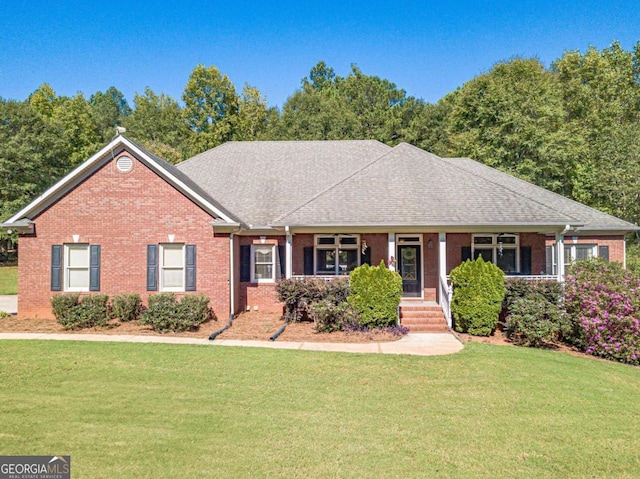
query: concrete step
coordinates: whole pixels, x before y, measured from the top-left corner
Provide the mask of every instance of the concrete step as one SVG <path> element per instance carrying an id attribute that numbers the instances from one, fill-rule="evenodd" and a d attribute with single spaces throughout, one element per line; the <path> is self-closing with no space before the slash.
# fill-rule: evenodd
<path id="1" fill-rule="evenodd" d="M 446 324 L 445 318 L 442 315 L 441 317 L 427 318 L 401 318 L 401 325 L 431 325 Z"/>
<path id="2" fill-rule="evenodd" d="M 442 311 L 407 311 L 401 310 L 400 315 L 401 318 L 443 318 L 444 316 Z"/>

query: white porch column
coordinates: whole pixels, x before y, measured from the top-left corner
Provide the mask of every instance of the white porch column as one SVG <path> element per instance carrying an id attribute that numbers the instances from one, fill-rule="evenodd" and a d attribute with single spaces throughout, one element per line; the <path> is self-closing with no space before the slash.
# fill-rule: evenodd
<path id="1" fill-rule="evenodd" d="M 446 277 L 447 273 L 446 270 L 447 266 L 446 249 L 446 233 L 442 232 L 438 232 L 439 240 L 439 274 L 441 279 L 446 283 Z"/>
<path id="2" fill-rule="evenodd" d="M 395 271 L 396 259 L 395 257 L 396 253 L 396 244 L 395 233 L 388 233 L 388 258 L 387 263 L 390 270 L 392 266 L 392 257 L 394 261 L 393 264 L 393 268 Z"/>
<path id="3" fill-rule="evenodd" d="M 556 254 L 557 262 L 556 260 L 557 276 L 557 281 L 562 282 L 564 278 L 565 259 L 564 255 L 565 251 L 564 246 L 564 231 L 560 233 L 556 233 Z"/>
<path id="4" fill-rule="evenodd" d="M 292 276 L 293 267 L 292 262 L 292 234 L 289 230 L 288 226 L 285 228 L 286 232 L 285 257 L 286 266 L 285 273 L 285 278 L 289 280 Z"/>

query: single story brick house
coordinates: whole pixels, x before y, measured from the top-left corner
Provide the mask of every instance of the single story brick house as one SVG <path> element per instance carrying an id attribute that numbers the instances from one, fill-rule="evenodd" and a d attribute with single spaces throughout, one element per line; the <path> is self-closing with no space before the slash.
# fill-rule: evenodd
<path id="1" fill-rule="evenodd" d="M 376 141 L 280 141 L 227 143 L 173 166 L 122 135 L 118 137 L 1 225 L 20 232 L 19 290 L 18 307 L 20 317 L 51 317 L 50 296 L 62 292 L 140 293 L 144 301 L 153 292 L 202 293 L 211 297 L 211 305 L 219 316 L 250 310 L 282 311 L 273 289 L 280 278 L 315 276 L 327 278 L 345 274 L 363 263 L 386 263 L 401 273 L 405 298 L 438 304 L 448 313 L 447 274 L 463 260 L 481 255 L 512 275 L 562 278 L 567 262 L 598 255 L 612 261 L 625 262 L 624 235 L 638 227 L 466 158 L 442 158 L 404 143 L 391 147 Z"/>

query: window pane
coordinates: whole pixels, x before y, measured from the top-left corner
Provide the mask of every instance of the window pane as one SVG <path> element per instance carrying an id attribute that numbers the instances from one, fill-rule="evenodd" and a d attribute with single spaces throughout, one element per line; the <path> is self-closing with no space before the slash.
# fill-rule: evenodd
<path id="1" fill-rule="evenodd" d="M 499 243 L 506 244 L 516 244 L 516 238 L 512 236 L 499 236 L 497 239 L 498 244 Z"/>
<path id="2" fill-rule="evenodd" d="M 255 246 L 254 249 L 255 259 L 255 263 L 273 263 L 273 246 Z"/>
<path id="3" fill-rule="evenodd" d="M 484 261 L 487 261 L 492 262 L 493 260 L 493 249 L 491 248 L 475 248 L 473 258 L 474 256 L 474 260 L 478 258 L 481 255 Z"/>
<path id="4" fill-rule="evenodd" d="M 318 243 L 316 244 L 323 245 L 334 245 L 335 243 L 335 237 L 319 237 L 318 239 Z"/>
<path id="5" fill-rule="evenodd" d="M 340 243 L 343 245 L 357 245 L 358 239 L 355 237 L 343 237 L 340 239 Z"/>
<path id="6" fill-rule="evenodd" d="M 168 267 L 182 267 L 184 263 L 184 254 L 182 245 L 164 245 L 163 248 L 163 266 Z"/>
<path id="7" fill-rule="evenodd" d="M 324 250 L 318 249 L 316 253 L 316 257 L 317 271 L 320 272 L 333 274 L 335 270 L 335 250 Z"/>
<path id="8" fill-rule="evenodd" d="M 75 289 L 89 289 L 89 273 L 88 269 L 68 269 L 68 287 Z"/>
<path id="9" fill-rule="evenodd" d="M 273 279 L 273 264 L 256 264 L 254 273 L 255 279 Z"/>
<path id="10" fill-rule="evenodd" d="M 572 256 L 571 251 L 572 253 L 572 247 L 570 246 L 565 246 L 564 251 L 565 251 L 564 255 L 564 259 L 566 263 L 572 261 Z"/>
<path id="11" fill-rule="evenodd" d="M 517 271 L 516 262 L 516 249 L 508 249 L 504 248 L 501 255 L 497 253 L 497 266 L 502 269 L 506 273 L 514 273 Z"/>
<path id="12" fill-rule="evenodd" d="M 490 236 L 483 236 L 477 237 L 479 236 L 475 237 L 474 238 L 474 244 L 492 244 L 494 239 Z M 483 257 L 484 259 L 484 254 Z"/>
<path id="13" fill-rule="evenodd" d="M 184 269 L 162 269 L 162 286 L 165 288 L 183 288 L 184 284 Z"/>
<path id="14" fill-rule="evenodd" d="M 594 250 L 593 246 L 589 245 L 576 245 L 576 261 L 589 259 L 594 256 Z"/>
<path id="15" fill-rule="evenodd" d="M 353 270 L 358 267 L 358 250 L 339 250 L 339 261 L 340 259 L 339 270 L 340 274 L 345 274 Z"/>
<path id="16" fill-rule="evenodd" d="M 81 246 L 68 246 L 68 266 L 73 267 L 87 268 L 89 266 L 89 262 L 88 245 Z"/>

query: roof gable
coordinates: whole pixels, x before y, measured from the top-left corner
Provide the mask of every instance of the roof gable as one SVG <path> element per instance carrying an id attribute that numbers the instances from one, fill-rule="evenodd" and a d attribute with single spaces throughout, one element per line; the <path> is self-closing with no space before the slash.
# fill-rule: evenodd
<path id="1" fill-rule="evenodd" d="M 182 173 L 174 166 L 149 152 L 142 147 L 123 136 L 118 136 L 99 151 L 69 173 L 5 222 L 5 226 L 20 224 L 21 219 L 32 219 L 82 182 L 118 154 L 124 150 L 131 154 L 196 204 L 215 217 L 220 219 L 229 224 L 237 224 L 235 217 L 221 206 L 195 183 L 192 179 Z"/>

